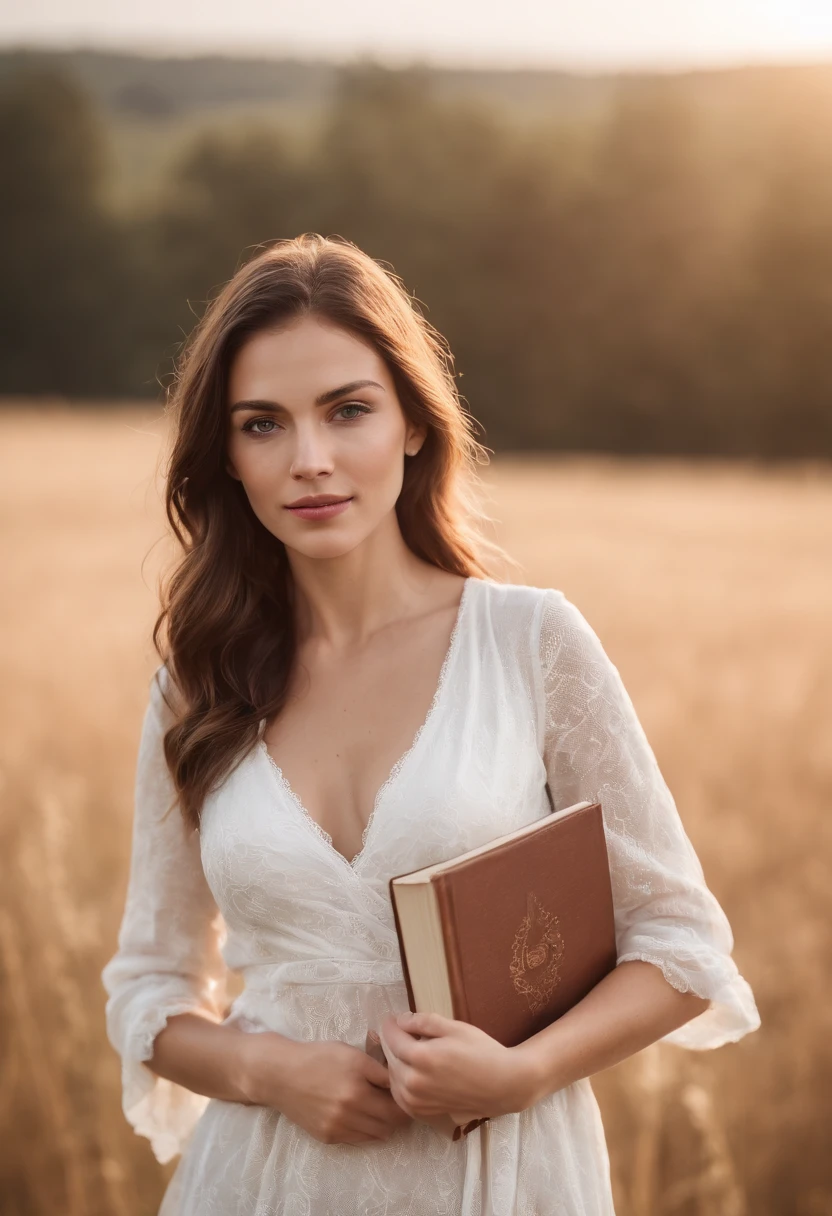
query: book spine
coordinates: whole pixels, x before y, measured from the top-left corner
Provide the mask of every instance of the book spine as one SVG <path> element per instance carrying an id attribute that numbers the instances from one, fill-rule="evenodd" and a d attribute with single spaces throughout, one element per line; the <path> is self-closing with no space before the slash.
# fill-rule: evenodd
<path id="1" fill-rule="evenodd" d="M 469 1021 L 468 1003 L 465 991 L 458 948 L 452 888 L 444 875 L 440 874 L 432 877 L 430 881 L 436 896 L 442 931 L 446 962 L 449 976 L 454 1014 L 454 1020 Z"/>

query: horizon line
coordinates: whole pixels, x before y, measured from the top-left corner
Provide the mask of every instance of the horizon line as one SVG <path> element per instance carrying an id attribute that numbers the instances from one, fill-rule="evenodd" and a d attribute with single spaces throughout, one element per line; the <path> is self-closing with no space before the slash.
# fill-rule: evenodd
<path id="1" fill-rule="evenodd" d="M 254 60 L 265 63 L 286 61 L 339 67 L 364 62 L 397 69 L 422 68 L 445 70 L 557 72 L 580 76 L 653 74 L 658 75 L 677 75 L 701 72 L 738 71 L 765 68 L 832 68 L 832 45 L 827 51 L 808 53 L 792 52 L 781 57 L 769 52 L 750 52 L 743 56 L 646 57 L 642 60 L 604 57 L 592 60 L 574 55 L 540 58 L 491 55 L 462 55 L 436 51 L 400 52 L 368 46 L 341 52 L 297 44 L 264 48 L 262 39 L 256 44 L 243 41 L 230 49 L 227 42 L 222 45 L 187 46 L 175 39 L 121 41 L 117 40 L 51 39 L 5 40 L 0 31 L 0 54 L 66 54 L 83 53 L 123 55 L 127 57 L 157 59 L 189 59 Z"/>

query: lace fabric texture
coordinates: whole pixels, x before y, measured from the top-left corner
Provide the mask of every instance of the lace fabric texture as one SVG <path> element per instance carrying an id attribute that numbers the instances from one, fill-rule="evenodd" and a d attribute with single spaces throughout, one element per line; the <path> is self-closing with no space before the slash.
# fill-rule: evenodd
<path id="1" fill-rule="evenodd" d="M 108 1037 L 122 1059 L 124 1114 L 162 1162 L 181 1154 L 158 1216 L 437 1216 L 609 1216 L 613 1211 L 607 1155 L 598 1109 L 588 1080 L 560 1090 L 522 1112 L 491 1119 L 487 1141 L 477 1133 L 454 1143 L 416 1121 L 382 1144 L 324 1145 L 276 1110 L 211 1100 L 157 1077 L 146 1066 L 155 1036 L 175 1013 L 203 1009 L 221 1017 L 228 969 L 241 970 L 246 985 L 225 1019 L 251 1032 L 271 1029 L 299 1040 L 338 1039 L 363 1049 L 367 1028 L 408 1007 L 387 885 L 390 876 L 449 857 L 548 814 L 547 779 L 557 809 L 583 799 L 602 802 L 612 873 L 619 960 L 642 959 L 657 965 L 671 984 L 710 999 L 711 1008 L 667 1038 L 685 1048 L 709 1048 L 738 1039 L 760 1024 L 752 993 L 731 959 L 731 928 L 710 890 L 620 676 L 582 613 L 559 591 L 469 577 L 431 711 L 379 791 L 359 855 L 348 862 L 304 810 L 261 740 L 205 802 L 200 833 L 186 833 L 177 807 L 163 755 L 165 667 L 152 680 L 137 762 L 131 871 L 117 951 L 104 969 Z"/>

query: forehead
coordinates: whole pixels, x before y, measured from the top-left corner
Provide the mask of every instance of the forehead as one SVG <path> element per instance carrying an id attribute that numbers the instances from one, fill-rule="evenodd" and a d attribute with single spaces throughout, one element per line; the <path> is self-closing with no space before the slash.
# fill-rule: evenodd
<path id="1" fill-rule="evenodd" d="M 375 379 L 392 391 L 393 383 L 385 362 L 371 344 L 347 330 L 318 318 L 304 317 L 284 327 L 260 331 L 247 339 L 235 356 L 229 369 L 228 392 L 230 401 L 245 398 L 272 399 L 287 403 L 309 399 L 334 387 L 361 378 Z"/>

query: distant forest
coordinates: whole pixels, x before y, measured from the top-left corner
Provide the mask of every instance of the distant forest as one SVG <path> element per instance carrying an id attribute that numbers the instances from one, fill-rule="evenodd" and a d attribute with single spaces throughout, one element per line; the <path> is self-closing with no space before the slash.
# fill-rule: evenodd
<path id="1" fill-rule="evenodd" d="M 156 59 L 87 51 L 38 53 L 22 50 L 0 53 L 0 394 L 108 401 L 161 397 L 181 344 L 216 289 L 261 245 L 306 231 L 345 235 L 396 272 L 453 349 L 460 391 L 489 448 L 780 458 L 832 455 L 832 66 L 749 69 L 665 75 L 580 76 L 556 71 L 494 71 L 270 60 Z"/>

